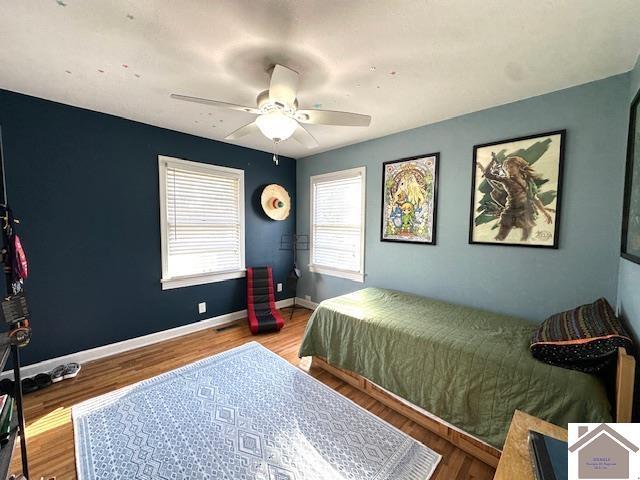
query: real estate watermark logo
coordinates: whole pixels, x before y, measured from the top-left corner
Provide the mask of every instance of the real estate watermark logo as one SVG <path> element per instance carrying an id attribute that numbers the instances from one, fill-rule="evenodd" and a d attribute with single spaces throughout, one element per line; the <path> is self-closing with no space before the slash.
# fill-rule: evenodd
<path id="1" fill-rule="evenodd" d="M 640 480 L 640 425 L 629 423 L 609 424 L 569 424 L 569 473 L 568 478 L 582 480 L 600 479 L 619 480 Z"/>

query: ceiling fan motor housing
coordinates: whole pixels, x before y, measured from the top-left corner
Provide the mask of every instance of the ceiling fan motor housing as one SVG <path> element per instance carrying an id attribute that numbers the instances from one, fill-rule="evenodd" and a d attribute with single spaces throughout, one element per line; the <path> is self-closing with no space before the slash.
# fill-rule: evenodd
<path id="1" fill-rule="evenodd" d="M 265 90 L 257 96 L 257 105 L 260 110 L 264 113 L 268 113 L 273 111 L 278 110 L 282 111 L 288 115 L 294 116 L 296 111 L 298 107 L 298 102 L 295 98 L 293 105 L 289 106 L 277 101 L 271 101 L 269 95 L 269 90 Z"/>

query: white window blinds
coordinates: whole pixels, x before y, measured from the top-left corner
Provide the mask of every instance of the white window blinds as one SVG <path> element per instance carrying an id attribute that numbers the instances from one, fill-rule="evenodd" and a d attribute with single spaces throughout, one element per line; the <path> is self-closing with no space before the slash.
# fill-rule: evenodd
<path id="1" fill-rule="evenodd" d="M 311 264 L 310 269 L 317 272 L 333 274 L 361 281 L 364 271 L 363 264 L 364 230 L 365 172 L 364 167 L 345 171 L 311 177 L 312 240 Z"/>
<path id="2" fill-rule="evenodd" d="M 199 276 L 210 277 L 205 281 L 197 281 L 189 284 L 202 283 L 237 277 L 214 278 L 220 274 L 244 271 L 244 198 L 243 171 L 160 156 L 160 181 L 163 207 L 161 213 L 163 217 L 163 284 L 178 278 Z"/>

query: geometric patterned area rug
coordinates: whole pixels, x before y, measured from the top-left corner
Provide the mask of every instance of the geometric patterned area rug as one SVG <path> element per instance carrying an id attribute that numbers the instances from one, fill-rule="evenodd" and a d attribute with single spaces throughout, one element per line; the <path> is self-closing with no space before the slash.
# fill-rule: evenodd
<path id="1" fill-rule="evenodd" d="M 136 384 L 84 402 L 73 407 L 77 472 L 80 480 L 150 479 L 192 480 L 205 479 L 315 480 L 366 479 L 385 480 L 389 479 L 424 480 L 430 478 L 441 458 L 438 454 L 354 403 L 257 343 L 252 342 Z"/>

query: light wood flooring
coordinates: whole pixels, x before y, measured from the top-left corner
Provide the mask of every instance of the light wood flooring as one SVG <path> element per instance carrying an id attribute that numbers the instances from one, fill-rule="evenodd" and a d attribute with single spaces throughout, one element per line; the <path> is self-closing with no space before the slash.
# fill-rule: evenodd
<path id="1" fill-rule="evenodd" d="M 208 329 L 85 364 L 77 378 L 63 381 L 25 397 L 25 410 L 30 473 L 30 480 L 38 480 L 54 476 L 59 480 L 76 479 L 73 429 L 71 421 L 71 407 L 76 403 L 157 375 L 242 344 L 255 340 L 295 365 L 308 370 L 310 358 L 301 360 L 297 357 L 298 347 L 311 311 L 297 307 L 293 318 L 280 333 L 252 336 L 244 322 L 220 331 Z M 324 383 L 423 443 L 444 456 L 432 479 L 437 480 L 488 480 L 493 478 L 495 470 L 459 449 L 440 437 L 423 428 L 328 373 L 313 367 L 309 373 Z M 17 445 L 12 470 L 19 470 L 19 448 Z M 282 309 L 285 319 L 289 318 L 289 309 Z"/>

